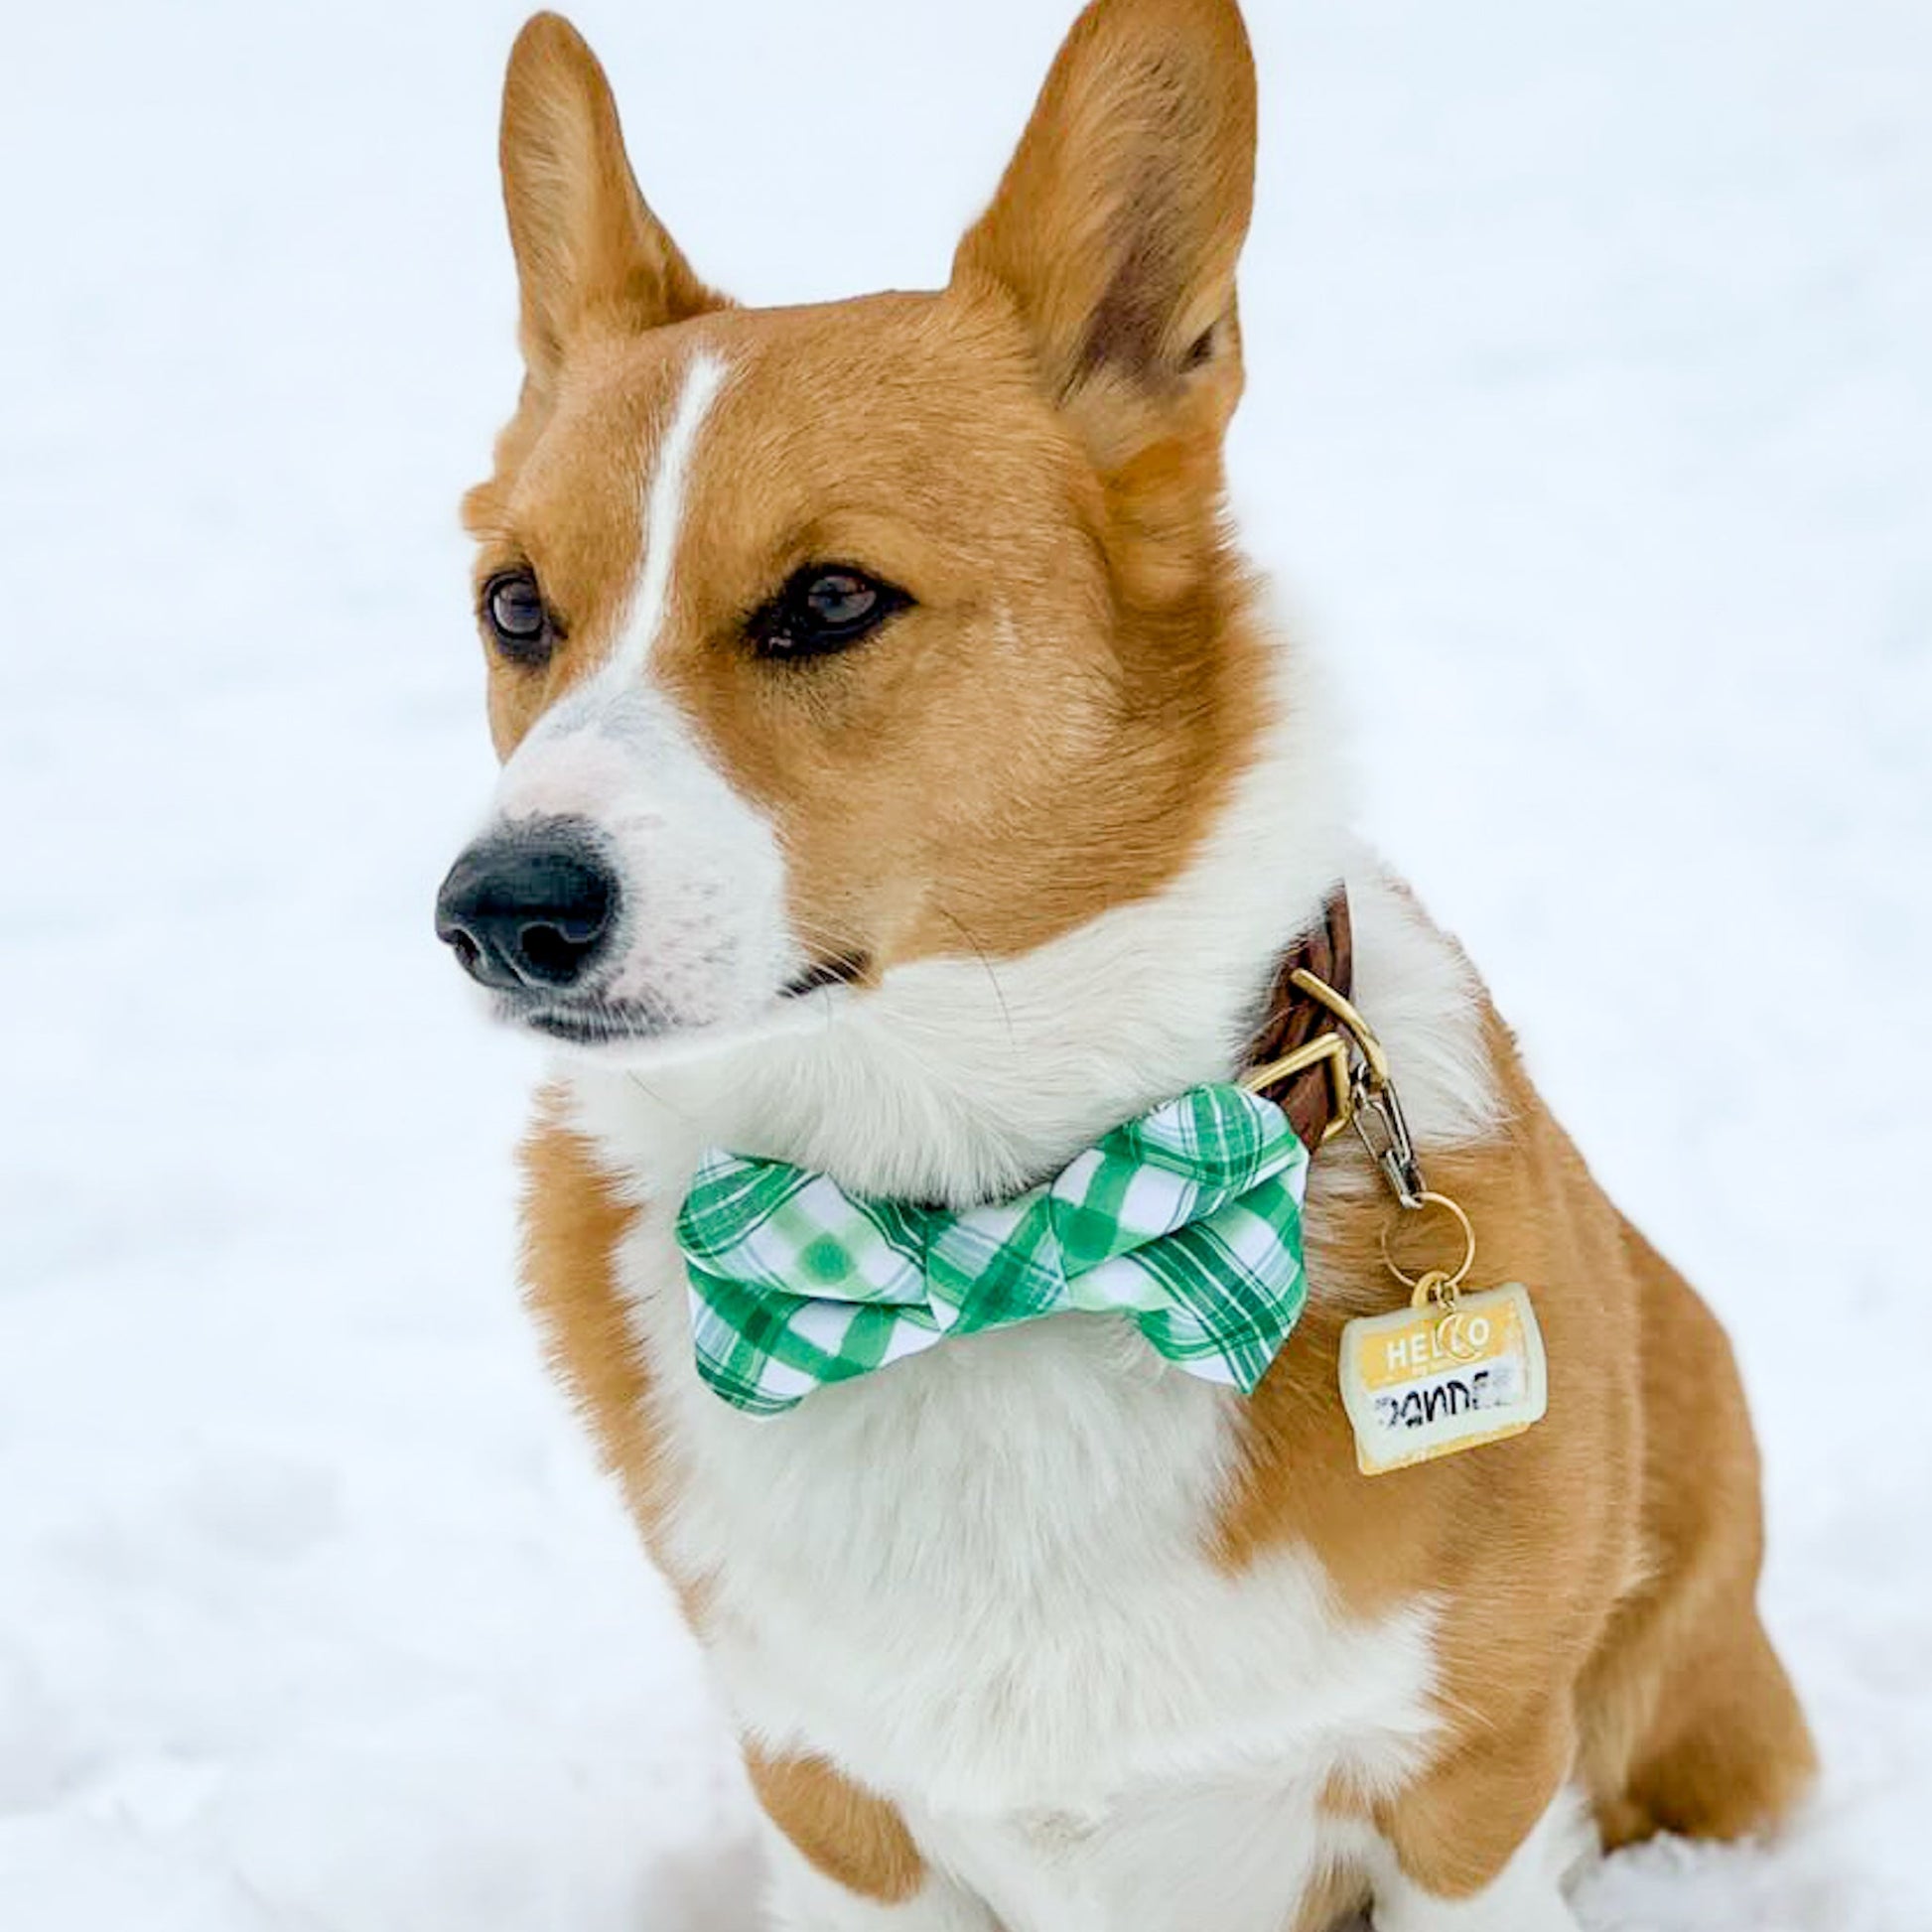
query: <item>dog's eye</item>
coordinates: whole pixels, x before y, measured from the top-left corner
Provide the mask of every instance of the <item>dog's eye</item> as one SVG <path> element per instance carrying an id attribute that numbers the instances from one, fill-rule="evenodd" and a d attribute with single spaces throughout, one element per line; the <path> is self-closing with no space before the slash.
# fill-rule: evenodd
<path id="1" fill-rule="evenodd" d="M 833 652 L 855 644 L 913 600 L 904 592 L 850 566 L 809 565 L 795 572 L 777 596 L 754 616 L 748 628 L 760 654 L 776 658 L 796 658 Z"/>
<path id="2" fill-rule="evenodd" d="M 482 614 L 500 652 L 517 662 L 536 666 L 550 656 L 554 641 L 554 626 L 535 575 L 527 569 L 513 569 L 493 575 L 484 585 L 482 598 Z"/>

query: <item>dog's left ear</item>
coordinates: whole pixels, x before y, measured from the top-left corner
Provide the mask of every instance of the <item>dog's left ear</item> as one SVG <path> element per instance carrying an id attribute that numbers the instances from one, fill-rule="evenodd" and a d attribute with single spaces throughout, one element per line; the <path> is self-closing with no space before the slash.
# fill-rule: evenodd
<path id="1" fill-rule="evenodd" d="M 1248 40 L 1235 0 L 1092 0 L 1060 51 L 993 205 L 959 245 L 953 284 L 995 283 L 1016 303 L 1030 332 L 1043 380 L 1111 469 L 1153 438 L 1206 428 L 1217 440 L 1239 397 L 1241 378 L 1234 271 L 1252 210 L 1257 125 L 1255 74 Z"/>

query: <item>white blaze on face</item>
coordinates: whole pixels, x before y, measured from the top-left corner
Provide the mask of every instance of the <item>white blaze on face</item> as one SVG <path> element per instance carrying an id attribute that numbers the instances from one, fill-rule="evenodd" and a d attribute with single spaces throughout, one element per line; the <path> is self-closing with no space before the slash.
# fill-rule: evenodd
<path id="1" fill-rule="evenodd" d="M 638 1007 L 675 1031 L 740 1024 L 759 1014 L 805 962 L 784 918 L 784 866 L 772 826 L 730 783 L 653 676 L 651 663 L 668 616 L 688 485 L 705 421 L 728 373 L 722 360 L 700 350 L 687 369 L 644 484 L 640 569 L 613 649 L 601 668 L 544 715 L 504 767 L 496 795 L 496 821 L 505 826 L 564 816 L 589 822 L 616 863 L 621 897 L 614 960 L 591 991 L 606 1003 Z"/>
<path id="2" fill-rule="evenodd" d="M 618 647 L 604 674 L 627 682 L 643 675 L 666 615 L 692 458 L 706 417 L 727 373 L 723 361 L 700 350 L 691 361 L 643 494 L 643 568 Z"/>

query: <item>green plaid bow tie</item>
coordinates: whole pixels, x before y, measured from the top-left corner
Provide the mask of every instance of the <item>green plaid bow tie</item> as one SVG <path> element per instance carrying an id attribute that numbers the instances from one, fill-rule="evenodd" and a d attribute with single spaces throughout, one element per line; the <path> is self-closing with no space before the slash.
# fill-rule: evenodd
<path id="1" fill-rule="evenodd" d="M 1127 1312 L 1156 1350 L 1195 1376 L 1252 1391 L 1281 1349 L 1306 1301 L 1301 1215 L 1309 1156 L 1278 1106 L 1238 1087 L 1203 1085 L 1113 1131 L 1051 1180 L 1009 1202 L 959 1211 L 852 1197 L 827 1176 L 780 1163 L 711 1153 L 702 1162 L 676 1224 L 691 1286 L 698 1368 L 711 1389 L 736 1407 L 764 1416 L 790 1409 L 815 1388 L 861 1375 L 929 1347 L 948 1334 L 974 1333 L 1065 1311 Z"/>

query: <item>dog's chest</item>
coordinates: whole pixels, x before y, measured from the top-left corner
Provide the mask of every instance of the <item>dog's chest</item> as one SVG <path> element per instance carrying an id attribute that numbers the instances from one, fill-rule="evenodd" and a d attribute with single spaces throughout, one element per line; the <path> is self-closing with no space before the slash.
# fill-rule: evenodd
<path id="1" fill-rule="evenodd" d="M 1371 1785 L 1400 1774 L 1426 1729 L 1431 1663 L 1427 1611 L 1419 1604 L 1371 1622 L 1345 1613 L 1313 1551 L 1287 1548 L 1235 1575 L 1214 1562 L 1215 1508 L 1237 1449 L 1237 1398 L 1163 1365 L 1126 1322 L 1075 1315 L 961 1340 L 807 1401 L 785 1416 L 754 1420 L 725 1406 L 695 1378 L 678 1260 L 663 1230 L 645 1222 L 633 1236 L 623 1269 L 651 1370 L 672 1499 L 661 1556 L 703 1594 L 702 1639 L 741 1725 L 772 1751 L 820 1754 L 918 1817 L 1000 1819 L 1074 1871 L 1101 1860 L 1125 1811 L 1247 1778 L 1260 1804 L 1299 1804 L 1342 1765 Z"/>

